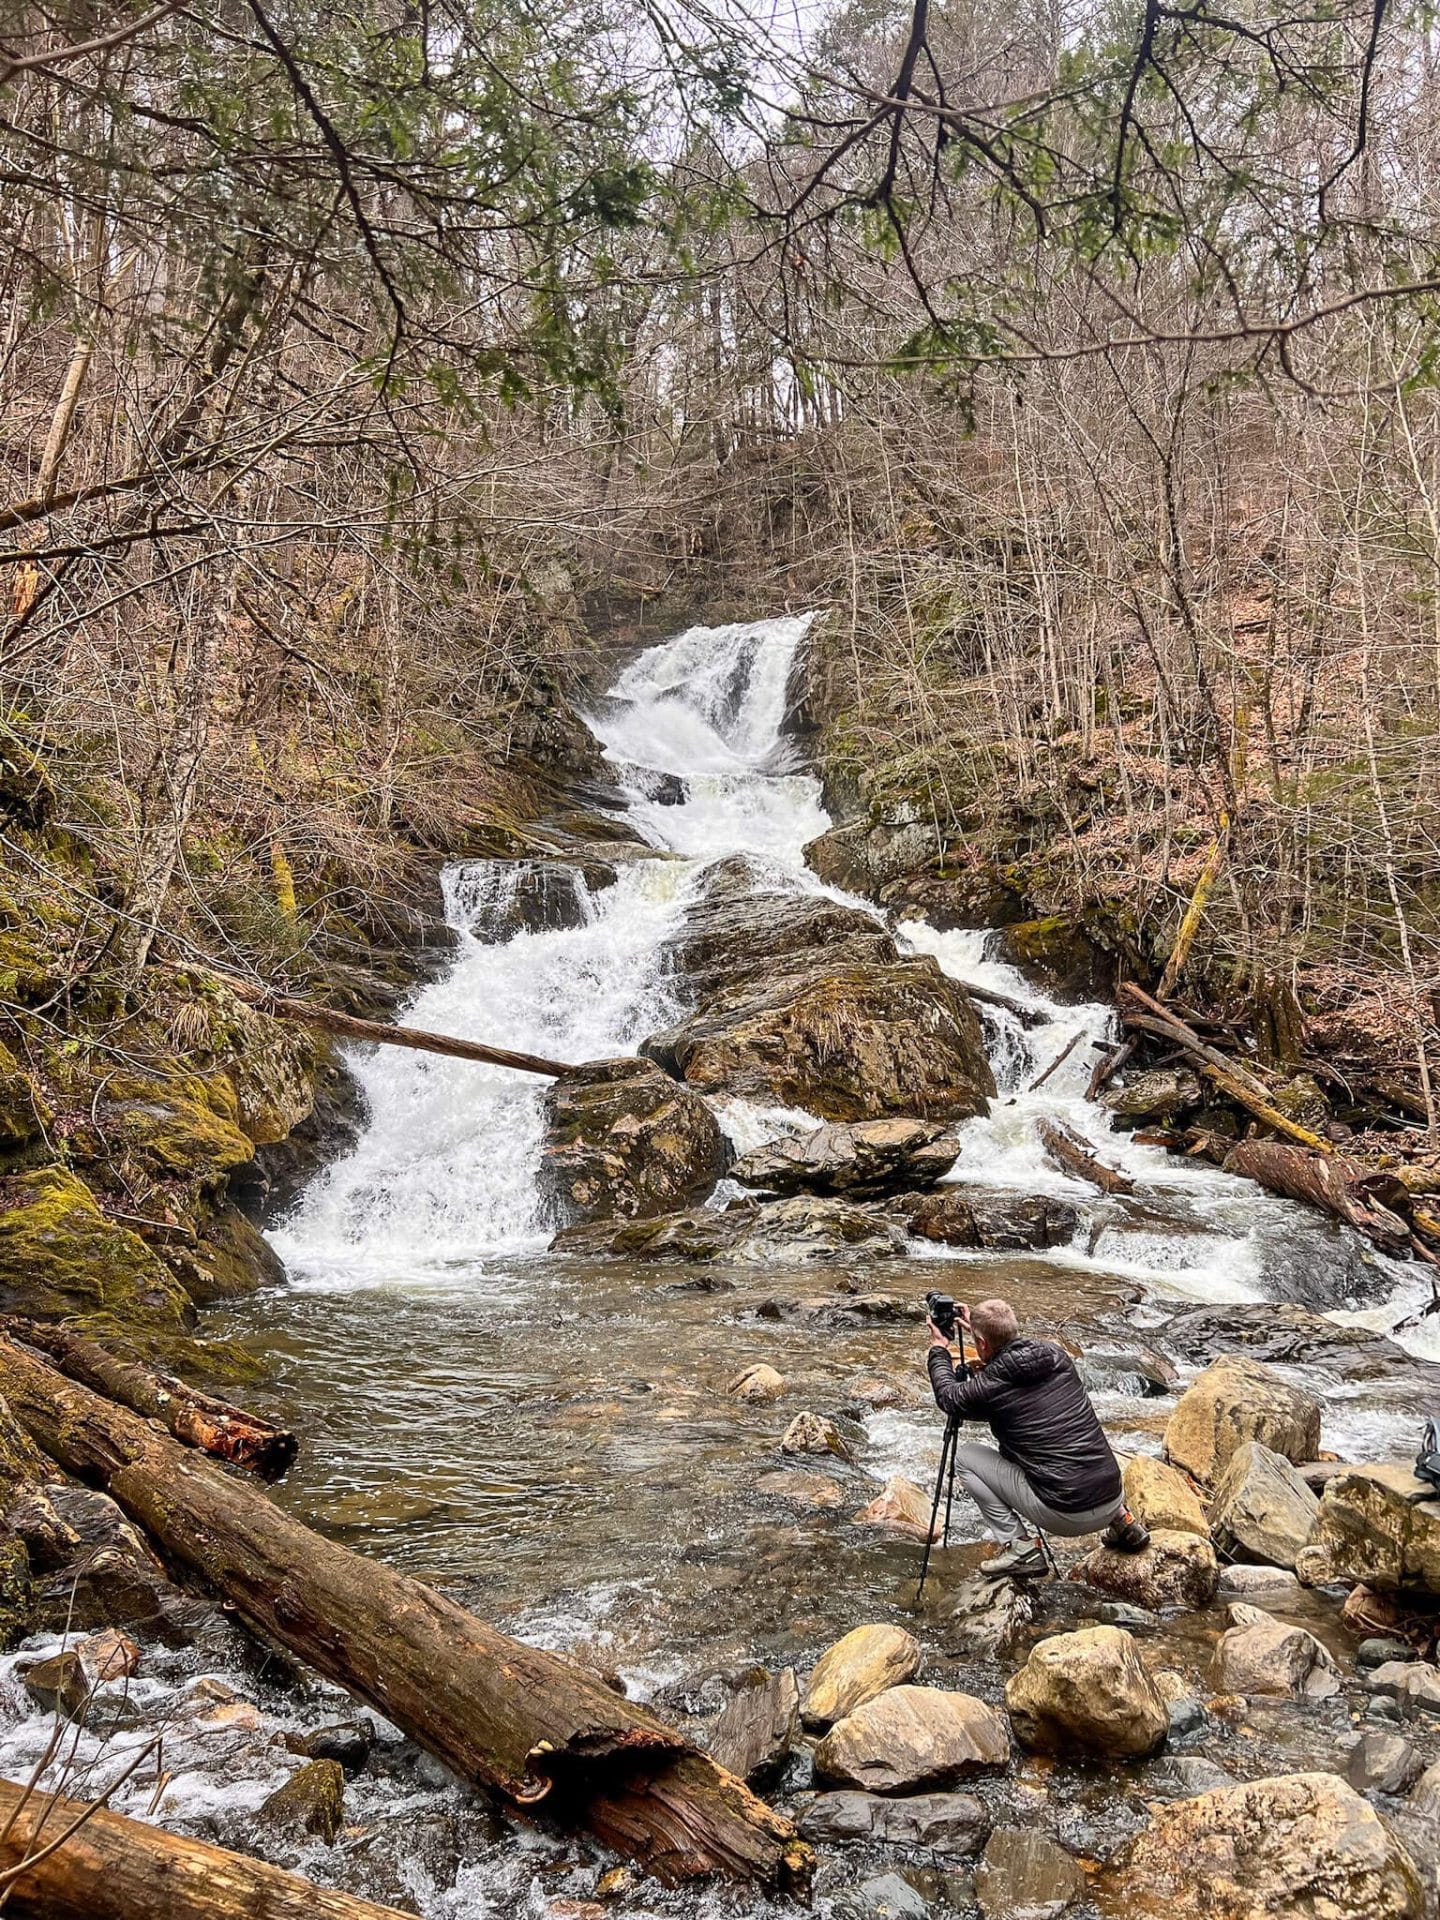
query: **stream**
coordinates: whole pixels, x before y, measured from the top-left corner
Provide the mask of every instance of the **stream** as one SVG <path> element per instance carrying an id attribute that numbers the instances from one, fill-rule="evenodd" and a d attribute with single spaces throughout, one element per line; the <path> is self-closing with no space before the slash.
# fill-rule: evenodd
<path id="1" fill-rule="evenodd" d="M 752 1662 L 805 1667 L 827 1643 L 864 1621 L 914 1622 L 918 1546 L 850 1518 L 896 1472 L 930 1486 L 943 1430 L 923 1383 L 924 1330 L 916 1318 L 774 1317 L 774 1304 L 834 1292 L 1008 1297 L 1031 1329 L 1117 1356 L 1150 1342 L 1178 1303 L 1289 1301 L 1385 1328 L 1419 1296 L 1418 1282 L 1346 1232 L 1213 1169 L 1137 1143 L 1083 1096 L 1111 1010 L 1055 1002 L 989 953 L 990 937 L 907 920 L 894 930 L 903 947 L 1044 1013 L 1033 1027 L 987 1008 L 984 1023 L 999 1092 L 988 1117 L 965 1123 L 953 1180 L 1000 1192 L 1063 1197 L 1083 1214 L 1076 1242 L 1045 1254 L 946 1254 L 928 1246 L 904 1261 L 728 1269 L 720 1283 L 703 1268 L 553 1254 L 538 1186 L 544 1081 L 383 1047 L 354 1057 L 370 1117 L 355 1147 L 319 1177 L 272 1236 L 291 1284 L 212 1315 L 213 1330 L 244 1340 L 275 1377 L 266 1403 L 302 1434 L 302 1455 L 275 1497 L 326 1534 L 440 1584 L 514 1635 L 593 1659 L 672 1715 L 705 1715 L 724 1703 L 723 1678 Z M 784 719 L 806 616 L 690 630 L 634 658 L 589 718 L 651 855 L 626 859 L 614 884 L 592 893 L 577 873 L 573 926 L 513 932 L 513 868 L 477 861 L 447 871 L 444 901 L 459 943 L 451 966 L 405 1010 L 407 1023 L 577 1062 L 632 1052 L 679 1011 L 664 952 L 704 866 L 740 850 L 757 857 L 757 886 L 817 893 L 875 910 L 818 882 L 801 850 L 829 825 L 817 780 L 798 765 Z M 314 1875 L 443 1920 L 556 1913 L 593 1896 L 597 1872 L 584 1847 L 504 1824 L 385 1728 L 378 1760 L 348 1791 L 346 1839 L 285 1856 Z M 256 1706 L 220 1785 L 186 1732 L 161 1816 L 201 1833 L 236 1836 L 287 1766 L 272 1737 L 286 1723 L 342 1718 L 347 1706 L 326 1688 L 295 1695 L 221 1663 L 225 1681 Z M 1072 1846 L 1103 1849 L 1139 1821 L 1140 1788 L 1094 1778 L 1057 1785 L 1031 1763 L 997 1788 L 1022 1825 L 1043 1792 L 1058 1796 L 1054 1830 Z M 1374 1386 L 1324 1375 L 1325 1446 L 1367 1460 L 1414 1451 L 1416 1406 L 1378 1403 Z M 1115 1362 L 1100 1378 L 1095 1400 L 1118 1447 L 1157 1452 L 1170 1399 Z M 1039 1116 L 1059 1117 L 1137 1181 L 1133 1198 L 1107 1199 L 1052 1167 L 1034 1131 Z M 840 1418 L 856 1464 L 783 1460 L 778 1435 L 801 1407 Z M 668 1895 L 642 1884 L 618 1899 L 622 1912 L 754 1915 L 769 1909 L 740 1892 Z M 963 1498 L 926 1605 L 931 1622 L 982 1551 L 978 1516 Z M 721 1123 L 741 1147 L 815 1124 L 807 1115 L 730 1100 Z M 727 1398 L 724 1383 L 758 1360 L 786 1376 L 786 1397 L 773 1407 Z M 1307 1761 L 1310 1735 L 1260 1714 L 1252 1773 L 1282 1744 L 1289 1770 Z M 147 1671 L 160 1703 L 195 1687 L 195 1658 L 176 1654 Z M 966 1874 L 925 1882 L 932 1912 L 973 1912 Z M 840 1489 L 786 1487 L 775 1476 L 797 1465 Z M 24 1764 L 25 1738 L 12 1730 L 0 1755 L 7 1773 Z M 967 1671 L 958 1683 L 997 1698 L 1000 1674 Z M 1416 1354 L 1440 1359 L 1433 1321 L 1409 1338 Z M 1025 1090 L 1080 1032 L 1080 1042 L 1039 1091 Z M 820 1912 L 855 1873 L 853 1861 L 822 1887 Z M 1201 1661 L 1219 1619 L 1189 1627 Z"/>

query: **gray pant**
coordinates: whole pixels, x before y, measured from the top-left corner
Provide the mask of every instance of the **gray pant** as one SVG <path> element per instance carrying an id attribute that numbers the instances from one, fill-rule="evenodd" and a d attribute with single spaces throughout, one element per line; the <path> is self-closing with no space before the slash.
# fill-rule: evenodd
<path id="1" fill-rule="evenodd" d="M 1069 1539 L 1102 1530 L 1119 1516 L 1124 1506 L 1123 1495 L 1091 1510 L 1066 1514 L 1050 1507 L 1036 1495 L 1020 1468 L 990 1447 L 979 1443 L 956 1445 L 955 1470 L 994 1538 L 1001 1543 L 1012 1542 L 1034 1527 Z"/>

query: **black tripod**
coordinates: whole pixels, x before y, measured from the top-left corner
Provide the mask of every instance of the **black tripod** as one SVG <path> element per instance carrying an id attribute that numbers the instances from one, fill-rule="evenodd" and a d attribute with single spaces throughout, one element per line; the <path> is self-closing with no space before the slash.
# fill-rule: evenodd
<path id="1" fill-rule="evenodd" d="M 946 1491 L 946 1505 L 942 1544 L 947 1545 L 954 1491 L 955 1457 L 960 1421 L 952 1415 L 947 1421 L 932 1503 L 932 1508 L 916 1596 L 916 1606 L 921 1605 L 934 1541 L 934 1534 L 942 1490 Z"/>

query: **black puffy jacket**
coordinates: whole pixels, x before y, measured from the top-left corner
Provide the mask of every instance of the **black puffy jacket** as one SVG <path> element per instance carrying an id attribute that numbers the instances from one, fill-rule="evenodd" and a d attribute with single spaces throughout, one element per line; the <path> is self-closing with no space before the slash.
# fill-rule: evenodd
<path id="1" fill-rule="evenodd" d="M 990 1424 L 1001 1455 L 1019 1467 L 1040 1500 L 1061 1513 L 1080 1513 L 1100 1507 L 1121 1496 L 1121 1471 L 1071 1358 L 1060 1347 L 1048 1342 L 1018 1336 L 966 1379 L 957 1378 L 950 1352 L 939 1345 L 929 1349 L 928 1367 L 937 1404 L 943 1413 L 961 1419 L 984 1419 Z"/>

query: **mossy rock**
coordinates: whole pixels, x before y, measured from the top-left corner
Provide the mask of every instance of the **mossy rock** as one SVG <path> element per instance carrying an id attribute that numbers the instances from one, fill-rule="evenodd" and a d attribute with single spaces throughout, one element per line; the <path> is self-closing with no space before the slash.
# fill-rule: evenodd
<path id="1" fill-rule="evenodd" d="M 1005 958 L 1037 972 L 1065 996 L 1088 1000 L 1105 996 L 1113 982 L 1113 964 L 1077 920 L 1065 915 L 1056 914 L 1014 923 L 1004 929 L 999 942 Z"/>
<path id="2" fill-rule="evenodd" d="M 157 1175 L 211 1184 L 253 1157 L 254 1145 L 222 1107 L 234 1105 L 233 1088 L 195 1079 L 149 1078 L 117 1074 L 108 1084 L 100 1113 L 94 1157 L 108 1160 L 118 1152 L 126 1154 Z"/>
<path id="3" fill-rule="evenodd" d="M 328 1845 L 334 1843 L 343 1823 L 344 1773 L 339 1761 L 319 1758 L 302 1767 L 283 1785 L 268 1797 L 260 1809 L 260 1819 L 278 1830 L 296 1836 L 317 1836 Z"/>
<path id="4" fill-rule="evenodd" d="M 0 1044 L 0 1152 L 8 1153 L 24 1147 L 40 1136 L 54 1117 L 34 1082 L 7 1048 Z"/>
<path id="5" fill-rule="evenodd" d="M 198 1306 L 250 1295 L 265 1285 L 279 1285 L 285 1278 L 284 1265 L 260 1232 L 239 1209 L 227 1201 L 217 1204 L 203 1203 L 194 1216 L 197 1238 L 196 1247 L 175 1263 L 188 1293 Z"/>
<path id="6" fill-rule="evenodd" d="M 0 1648 L 9 1649 L 19 1643 L 30 1630 L 33 1593 L 29 1555 L 23 1542 L 13 1533 L 0 1533 Z"/>
<path id="7" fill-rule="evenodd" d="M 42 828 L 53 814 L 55 803 L 54 789 L 43 763 L 6 728 L 0 736 L 0 814 L 28 829 Z"/>
<path id="8" fill-rule="evenodd" d="M 107 1219 L 84 1183 L 64 1168 L 52 1166 L 0 1180 L 0 1310 L 42 1318 L 109 1316 L 126 1326 L 178 1334 L 184 1331 L 192 1312 L 180 1283 L 133 1231 Z"/>

